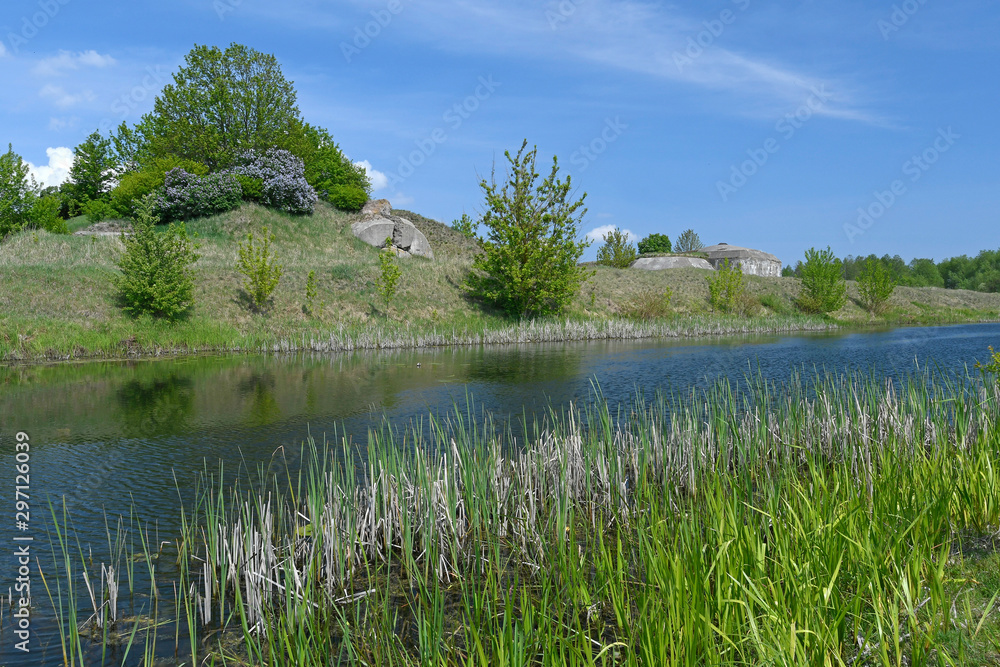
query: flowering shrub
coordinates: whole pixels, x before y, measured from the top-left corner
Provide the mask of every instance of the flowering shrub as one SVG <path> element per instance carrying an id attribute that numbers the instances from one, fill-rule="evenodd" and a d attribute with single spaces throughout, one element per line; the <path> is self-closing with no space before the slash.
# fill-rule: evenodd
<path id="1" fill-rule="evenodd" d="M 155 193 L 154 211 L 162 221 L 183 220 L 211 215 L 231 210 L 239 206 L 242 199 L 242 187 L 234 175 L 226 173 L 211 174 L 201 177 L 187 172 L 182 168 L 176 168 L 166 173 L 163 188 Z"/>
<path id="2" fill-rule="evenodd" d="M 259 201 L 264 205 L 293 213 L 312 213 L 318 198 L 315 191 L 305 178 L 305 166 L 303 161 L 287 150 L 272 148 L 263 153 L 253 150 L 247 152 L 242 155 L 237 166 L 231 170 L 234 175 L 262 180 L 262 190 Z"/>

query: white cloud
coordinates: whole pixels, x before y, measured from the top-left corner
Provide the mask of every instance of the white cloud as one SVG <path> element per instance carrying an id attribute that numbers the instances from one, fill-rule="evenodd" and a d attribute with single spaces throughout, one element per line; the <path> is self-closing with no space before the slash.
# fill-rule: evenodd
<path id="1" fill-rule="evenodd" d="M 76 94 L 70 93 L 60 86 L 46 84 L 39 92 L 40 97 L 51 99 L 58 107 L 65 108 L 75 106 L 83 102 L 93 101 L 95 97 L 94 93 L 90 90 L 86 90 Z"/>
<path id="2" fill-rule="evenodd" d="M 33 178 L 43 187 L 56 186 L 60 185 L 69 179 L 69 172 L 73 165 L 74 157 L 72 149 L 65 147 L 50 148 L 45 149 L 49 160 L 48 165 L 36 166 L 29 162 L 27 164 Z"/>
<path id="3" fill-rule="evenodd" d="M 6 48 L 2 41 L 0 41 L 0 57 L 2 57 L 6 55 Z"/>
<path id="4" fill-rule="evenodd" d="M 586 234 L 586 238 L 592 241 L 596 244 L 602 244 L 604 241 L 604 236 L 619 227 L 609 224 L 598 227 L 592 230 Z M 639 236 L 627 228 L 620 230 L 625 233 L 631 243 L 635 243 L 639 241 Z"/>
<path id="5" fill-rule="evenodd" d="M 383 189 L 388 186 L 388 177 L 384 173 L 374 169 L 368 160 L 362 160 L 364 161 L 354 162 L 355 166 L 362 167 L 365 171 L 369 178 L 372 186 L 372 191 L 375 192 Z"/>
<path id="6" fill-rule="evenodd" d="M 76 53 L 60 50 L 57 56 L 43 59 L 37 62 L 32 72 L 39 76 L 57 76 L 65 73 L 70 70 L 78 70 L 81 66 L 101 68 L 116 64 L 116 60 L 109 55 L 102 55 L 93 50 Z"/>

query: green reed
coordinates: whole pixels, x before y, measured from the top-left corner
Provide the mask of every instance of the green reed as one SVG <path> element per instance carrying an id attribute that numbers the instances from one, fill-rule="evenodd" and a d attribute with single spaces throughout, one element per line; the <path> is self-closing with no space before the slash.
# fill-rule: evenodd
<path id="1" fill-rule="evenodd" d="M 371 433 L 360 460 L 346 441 L 318 445 L 310 438 L 287 469 L 261 471 L 252 488 L 228 487 L 210 474 L 183 516 L 177 608 L 192 661 L 277 665 L 369 664 L 390 665 L 943 665 L 984 656 L 1000 647 L 995 595 L 974 595 L 977 583 L 963 574 L 965 545 L 1000 531 L 1000 390 L 968 375 L 950 378 L 924 372 L 897 383 L 864 376 L 824 376 L 778 384 L 756 378 L 740 389 L 724 382 L 686 396 L 657 396 L 614 411 L 601 399 L 551 415 L 518 437 L 460 410 L 403 433 L 386 428 Z"/>

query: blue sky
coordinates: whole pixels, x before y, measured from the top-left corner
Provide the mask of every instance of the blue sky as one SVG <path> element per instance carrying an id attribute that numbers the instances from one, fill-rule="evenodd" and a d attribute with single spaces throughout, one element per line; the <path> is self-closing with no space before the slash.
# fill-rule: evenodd
<path id="1" fill-rule="evenodd" d="M 171 2 L 80 0 L 6 0 L 0 13 L 0 137 L 32 164 L 39 179 L 52 183 L 64 177 L 74 147 L 96 128 L 137 121 L 195 43 L 224 46 L 236 41 L 277 56 L 286 76 L 295 82 L 303 117 L 330 130 L 348 155 L 371 166 L 379 197 L 444 222 L 481 209 L 480 181 L 526 138 L 539 149 L 540 171 L 547 172 L 553 154 L 587 198 L 584 232 L 616 225 L 640 236 L 694 229 L 706 244 L 725 242 L 772 251 L 786 263 L 801 259 L 806 248 L 831 246 L 837 254 L 895 254 L 938 259 L 1000 247 L 1000 131 L 997 124 L 1000 72 L 1000 2 L 993 0 L 726 0 L 666 2 L 623 0 L 457 0 L 283 0 L 175 0 Z"/>

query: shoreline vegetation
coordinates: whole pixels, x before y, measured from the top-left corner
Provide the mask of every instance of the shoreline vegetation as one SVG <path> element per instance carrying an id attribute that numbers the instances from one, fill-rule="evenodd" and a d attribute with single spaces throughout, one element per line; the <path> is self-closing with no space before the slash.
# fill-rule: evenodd
<path id="1" fill-rule="evenodd" d="M 856 284 L 848 283 L 848 304 L 830 316 L 807 315 L 797 311 L 798 279 L 745 277 L 749 293 L 760 304 L 756 317 L 742 317 L 712 311 L 705 273 L 694 268 L 652 272 L 589 265 L 592 272 L 562 316 L 516 321 L 469 298 L 461 287 L 479 244 L 448 226 L 407 211 L 396 211 L 414 222 L 435 248 L 436 260 L 400 259 L 401 278 L 394 297 L 387 304 L 378 297 L 378 250 L 353 238 L 349 226 L 360 217 L 320 203 L 312 216 L 293 216 L 250 203 L 224 214 L 186 222 L 200 247 L 195 269 L 195 306 L 189 316 L 176 322 L 124 315 L 115 301 L 111 278 L 122 242 L 115 236 L 54 234 L 28 229 L 7 237 L 0 249 L 0 363 L 11 364 L 234 352 L 341 351 L 590 340 L 745 334 L 992 321 L 1000 320 L 1000 294 L 929 288 L 897 287 L 886 316 L 873 318 L 860 307 Z M 268 227 L 275 234 L 274 255 L 284 265 L 284 274 L 265 313 L 250 310 L 235 267 L 240 238 Z M 87 230 L 88 220 L 79 217 L 69 223 L 74 231 Z"/>
<path id="2" fill-rule="evenodd" d="M 148 661 L 165 650 L 192 664 L 587 665 L 927 665 L 992 664 L 1000 650 L 997 573 L 1000 566 L 1000 469 L 994 464 L 1000 426 L 1000 386 L 992 375 L 922 373 L 893 382 L 865 374 L 794 376 L 779 384 L 751 377 L 741 389 L 724 382 L 688 395 L 639 398 L 616 414 L 598 397 L 550 416 L 520 434 L 497 432 L 488 421 L 460 411 L 432 418 L 430 431 L 371 431 L 367 443 L 305 443 L 300 452 L 284 451 L 238 486 L 207 469 L 197 499 L 185 504 L 180 538 L 157 546 L 136 516 L 108 519 L 108 556 L 84 556 L 68 529 L 70 519 L 55 509 L 54 570 L 43 572 L 58 615 L 65 664 L 74 665 L 110 652 L 122 665 Z"/>

